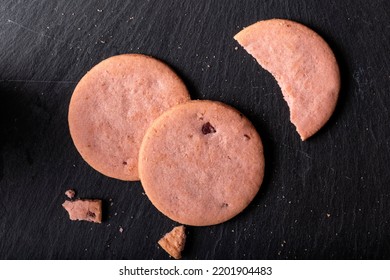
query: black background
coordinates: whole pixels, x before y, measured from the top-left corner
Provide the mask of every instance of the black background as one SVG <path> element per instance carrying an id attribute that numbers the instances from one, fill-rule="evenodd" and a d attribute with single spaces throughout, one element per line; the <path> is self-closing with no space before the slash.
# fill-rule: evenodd
<path id="1" fill-rule="evenodd" d="M 188 240 L 183 259 L 381 259 L 390 257 L 389 201 L 390 187 L 390 130 L 389 126 L 390 90 L 389 54 L 390 6 L 388 0 L 255 1 L 85 1 L 14 1 L 0 0 L 0 259 L 168 259 L 167 255 L 155 242 L 176 224 L 158 212 L 147 199 L 139 182 L 130 183 L 108 178 L 93 170 L 81 159 L 71 140 L 67 123 L 68 104 L 74 87 L 87 70 L 105 58 L 122 53 L 144 53 L 165 61 L 183 78 L 193 98 L 217 100 L 232 105 L 243 112 L 255 125 L 262 137 L 266 156 L 266 175 L 260 193 L 243 213 L 223 224 L 209 227 L 187 227 Z M 257 21 L 270 18 L 286 18 L 303 23 L 323 36 L 335 53 L 341 69 L 342 87 L 336 111 L 323 129 L 308 141 L 302 142 L 289 120 L 289 110 L 273 77 L 265 71 L 232 39 L 242 28 Z M 61 205 L 65 199 L 64 191 L 73 187 L 81 198 L 99 198 L 104 200 L 105 220 L 101 225 L 84 222 L 71 222 Z"/>

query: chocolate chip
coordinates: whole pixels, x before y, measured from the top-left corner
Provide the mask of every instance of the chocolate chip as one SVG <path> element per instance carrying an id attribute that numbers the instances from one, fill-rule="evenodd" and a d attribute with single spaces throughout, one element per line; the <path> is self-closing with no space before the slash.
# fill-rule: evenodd
<path id="1" fill-rule="evenodd" d="M 248 140 L 250 140 L 251 139 L 249 135 L 245 134 L 244 133 L 244 137 Z"/>
<path id="2" fill-rule="evenodd" d="M 211 133 L 215 133 L 216 131 L 214 127 L 209 123 L 211 122 L 206 122 L 208 123 L 203 124 L 202 129 L 202 133 L 206 135 L 207 134 Z"/>
<path id="3" fill-rule="evenodd" d="M 224 203 L 226 202 L 222 203 L 221 208 L 225 208 L 229 206 L 228 203 Z"/>
<path id="4" fill-rule="evenodd" d="M 88 217 L 95 218 L 96 216 L 96 214 L 90 211 L 88 211 L 87 214 Z"/>
<path id="5" fill-rule="evenodd" d="M 127 165 L 127 162 L 125 161 L 123 161 L 123 165 Z"/>

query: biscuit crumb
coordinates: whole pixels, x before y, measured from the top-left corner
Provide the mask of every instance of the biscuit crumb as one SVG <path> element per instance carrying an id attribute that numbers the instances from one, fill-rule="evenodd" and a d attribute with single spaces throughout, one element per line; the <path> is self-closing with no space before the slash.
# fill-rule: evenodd
<path id="1" fill-rule="evenodd" d="M 186 240 L 185 227 L 183 226 L 178 226 L 173 228 L 173 230 L 164 235 L 158 242 L 159 245 L 171 256 L 176 259 L 180 259 L 182 257 L 181 254 L 184 248 Z"/>
<path id="2" fill-rule="evenodd" d="M 68 189 L 65 193 L 65 194 L 69 199 L 73 199 L 74 198 L 76 194 L 75 190 L 71 189 Z"/>
<path id="3" fill-rule="evenodd" d="M 62 205 L 68 213 L 70 220 L 76 220 L 92 222 L 97 223 L 102 223 L 102 201 L 95 199 L 78 199 L 73 201 L 65 201 Z"/>

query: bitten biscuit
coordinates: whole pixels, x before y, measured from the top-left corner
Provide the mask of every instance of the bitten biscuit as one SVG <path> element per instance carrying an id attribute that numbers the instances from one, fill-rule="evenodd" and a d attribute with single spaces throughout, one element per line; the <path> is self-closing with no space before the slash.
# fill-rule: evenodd
<path id="1" fill-rule="evenodd" d="M 138 171 L 138 157 L 139 147 L 145 132 L 154 119 L 173 106 L 188 101 L 190 97 L 184 84 L 176 74 L 166 65 L 160 61 L 148 56 L 137 54 L 126 54 L 111 57 L 101 62 L 91 69 L 80 81 L 75 89 L 70 102 L 68 118 L 71 137 L 78 151 L 86 162 L 96 170 L 107 176 L 123 180 L 139 180 Z"/>
<path id="2" fill-rule="evenodd" d="M 176 259 L 180 259 L 181 257 L 181 252 L 183 251 L 185 244 L 186 240 L 185 227 L 183 226 L 178 226 L 174 228 L 170 232 L 164 235 L 158 242 L 159 245 L 171 256 Z"/>
<path id="3" fill-rule="evenodd" d="M 338 65 L 334 55 L 327 43 L 314 31 L 301 24 L 292 21 L 280 19 L 272 19 L 258 22 L 244 29 L 233 37 L 243 48 L 256 59 L 261 66 L 272 74 L 277 81 L 290 110 L 290 118 L 302 140 L 305 140 L 317 132 L 328 120 L 335 109 L 340 89 L 340 75 Z"/>
<path id="4" fill-rule="evenodd" d="M 174 107 L 155 120 L 146 133 L 140 149 L 139 166 L 140 178 L 146 194 L 157 209 L 173 220 L 183 224 L 198 226 L 203 226 L 221 223 L 235 216 L 247 207 L 257 193 L 263 180 L 264 166 L 263 146 L 260 137 L 251 123 L 240 112 L 229 106 L 219 102 L 198 100 L 189 102 Z"/>

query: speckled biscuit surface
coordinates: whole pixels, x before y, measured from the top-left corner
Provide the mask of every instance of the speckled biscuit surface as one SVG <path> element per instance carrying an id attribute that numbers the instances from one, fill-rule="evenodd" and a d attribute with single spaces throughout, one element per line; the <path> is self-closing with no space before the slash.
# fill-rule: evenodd
<path id="1" fill-rule="evenodd" d="M 126 54 L 111 57 L 101 62 L 91 69 L 80 81 L 75 89 L 70 102 L 68 118 L 71 136 L 77 149 L 85 161 L 96 170 L 107 176 L 123 180 L 138 180 L 138 154 L 140 145 L 145 132 L 154 119 L 171 107 L 189 100 L 189 95 L 185 86 L 178 76 L 166 65 L 160 61 L 148 56 L 137 54 Z"/>
<path id="2" fill-rule="evenodd" d="M 334 54 L 328 45 L 317 33 L 303 25 L 289 20 L 277 19 L 272 19 L 258 22 L 245 28 L 234 37 L 245 50 L 255 58 L 260 65 L 274 76 L 279 85 L 290 110 L 290 117 L 303 141 L 314 134 L 326 123 L 334 111 L 340 90 L 340 72 Z"/>
<path id="3" fill-rule="evenodd" d="M 235 109 L 220 102 L 195 100 L 179 105 L 166 112 L 153 122 L 146 133 L 140 149 L 139 164 L 140 178 L 146 194 L 157 209 L 170 218 L 183 224 L 198 226 L 203 226 L 221 223 L 235 216 L 248 206 L 258 191 L 262 182 L 264 173 L 264 159 L 262 142 L 258 133 L 248 119 Z"/>

